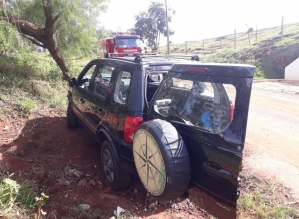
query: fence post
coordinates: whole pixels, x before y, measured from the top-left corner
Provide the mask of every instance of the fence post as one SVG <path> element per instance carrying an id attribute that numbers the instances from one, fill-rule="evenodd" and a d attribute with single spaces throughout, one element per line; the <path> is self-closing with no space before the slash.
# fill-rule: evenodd
<path id="1" fill-rule="evenodd" d="M 257 24 L 256 26 L 256 43 L 257 41 L 258 36 L 257 31 Z"/>
<path id="2" fill-rule="evenodd" d="M 281 28 L 281 39 L 283 39 L 283 27 L 284 17 L 282 17 Z"/>
<path id="3" fill-rule="evenodd" d="M 248 33 L 248 38 L 249 44 L 250 46 L 250 36 L 249 35 L 250 33 L 248 31 L 247 35 Z"/>
<path id="4" fill-rule="evenodd" d="M 236 49 L 236 30 L 235 28 L 234 35 L 234 49 Z"/>
<path id="5" fill-rule="evenodd" d="M 187 41 L 185 41 L 185 43 L 186 55 L 188 54 L 187 47 Z"/>

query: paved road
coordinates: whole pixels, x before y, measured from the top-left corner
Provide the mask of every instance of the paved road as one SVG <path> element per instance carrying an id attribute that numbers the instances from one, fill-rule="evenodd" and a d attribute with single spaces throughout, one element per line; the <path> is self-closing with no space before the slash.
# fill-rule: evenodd
<path id="1" fill-rule="evenodd" d="M 260 82 L 254 83 L 252 92 L 247 130 L 245 154 L 244 164 L 244 168 L 249 168 L 253 174 L 258 174 L 268 179 L 277 181 L 290 188 L 295 192 L 294 196 L 299 198 L 299 111 L 299 81 L 295 83 L 287 83 L 283 82 Z"/>

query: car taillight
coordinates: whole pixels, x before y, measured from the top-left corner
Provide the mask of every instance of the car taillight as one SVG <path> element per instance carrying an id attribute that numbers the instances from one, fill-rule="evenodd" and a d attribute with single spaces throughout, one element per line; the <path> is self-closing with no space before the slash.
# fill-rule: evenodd
<path id="1" fill-rule="evenodd" d="M 124 126 L 124 139 L 126 142 L 133 143 L 133 140 L 134 134 L 139 125 L 143 123 L 143 118 L 141 117 L 126 116 Z"/>
<path id="2" fill-rule="evenodd" d="M 232 122 L 234 114 L 234 107 L 235 109 L 234 104 L 230 104 L 230 122 Z"/>

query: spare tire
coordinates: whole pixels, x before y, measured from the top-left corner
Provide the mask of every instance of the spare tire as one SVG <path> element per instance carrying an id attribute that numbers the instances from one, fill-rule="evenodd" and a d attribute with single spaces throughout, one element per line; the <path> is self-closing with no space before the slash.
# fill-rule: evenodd
<path id="1" fill-rule="evenodd" d="M 158 119 L 156 120 L 148 121 L 142 124 L 138 127 L 134 136 L 133 145 L 133 152 L 135 165 L 139 176 L 144 186 L 150 194 L 154 196 L 156 200 L 162 202 L 171 200 L 180 196 L 186 191 L 189 185 L 191 173 L 189 154 L 182 138 L 173 125 L 163 120 Z"/>

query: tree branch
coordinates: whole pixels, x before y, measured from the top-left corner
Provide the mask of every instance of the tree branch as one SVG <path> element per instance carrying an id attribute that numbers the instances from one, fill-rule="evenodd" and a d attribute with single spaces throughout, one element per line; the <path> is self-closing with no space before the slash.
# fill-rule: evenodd
<path id="1" fill-rule="evenodd" d="M 58 14 L 54 17 L 53 22 L 53 24 L 56 22 L 60 15 Z"/>
<path id="2" fill-rule="evenodd" d="M 53 20 L 52 13 L 51 0 L 43 0 L 43 7 L 45 15 L 46 20 L 45 25 L 45 29 L 50 29 L 52 28 L 55 21 Z M 56 16 L 55 18 L 57 19 Z"/>
<path id="3" fill-rule="evenodd" d="M 0 6 L 4 7 L 2 8 L 5 9 L 5 0 L 0 0 Z"/>
<path id="4" fill-rule="evenodd" d="M 22 36 L 30 41 L 34 44 L 35 44 L 44 48 L 46 48 L 44 45 L 31 38 L 26 36 L 27 35 L 21 34 Z"/>
<path id="5" fill-rule="evenodd" d="M 43 32 L 40 28 L 29 22 L 24 20 L 19 20 L 12 16 L 0 16 L 0 21 L 3 20 L 8 22 L 17 28 L 18 32 L 32 37 L 43 43 L 44 40 L 43 36 Z"/>

